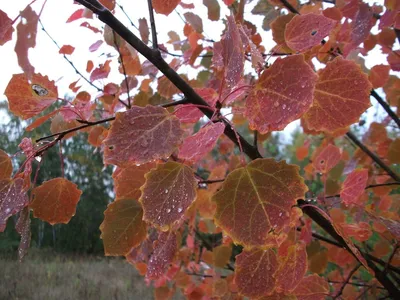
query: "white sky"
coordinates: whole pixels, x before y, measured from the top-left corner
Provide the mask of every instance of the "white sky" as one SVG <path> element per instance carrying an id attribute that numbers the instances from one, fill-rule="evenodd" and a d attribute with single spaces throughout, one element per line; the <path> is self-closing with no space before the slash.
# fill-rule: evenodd
<path id="1" fill-rule="evenodd" d="M 81 73 L 89 79 L 89 74 L 85 72 L 87 60 L 92 59 L 96 65 L 105 61 L 104 55 L 100 57 L 101 53 L 115 53 L 104 43 L 94 54 L 88 51 L 89 46 L 98 40 L 102 39 L 101 33 L 96 34 L 88 29 L 79 26 L 84 20 L 101 29 L 102 23 L 95 18 L 90 20 L 82 19 L 66 24 L 68 17 L 76 10 L 83 7 L 77 4 L 73 4 L 73 0 L 48 0 L 41 17 L 43 23 L 46 29 L 59 45 L 69 44 L 75 47 L 75 52 L 69 57 Z M 31 63 L 35 68 L 35 72 L 48 76 L 51 80 L 55 80 L 58 87 L 59 96 L 61 97 L 70 92 L 68 85 L 79 78 L 73 69 L 58 51 L 55 45 L 40 29 L 39 25 L 35 49 L 29 49 L 29 58 Z M 13 74 L 21 73 L 14 50 L 16 32 L 14 31 L 13 40 L 0 47 L 1 68 L 0 79 L 0 101 L 7 98 L 2 94 Z M 172 30 L 176 32 L 183 38 L 183 28 L 184 24 L 176 12 L 172 12 L 168 17 L 161 15 L 155 14 L 158 34 L 158 43 L 166 43 L 169 39 L 167 33 Z M 207 19 L 207 8 L 202 4 L 203 0 L 193 0 L 196 8 L 193 12 L 203 17 L 203 23 L 204 33 L 207 37 L 218 41 L 224 26 L 221 21 L 214 22 Z M 138 26 L 138 19 L 144 17 L 148 19 L 147 0 L 119 0 L 118 3 L 122 5 L 134 24 Z M 7 13 L 10 18 L 14 19 L 18 14 L 32 0 L 4 1 L 0 5 L 0 9 Z M 366 66 L 369 68 L 377 64 L 387 64 L 386 57 L 380 53 L 380 48 L 376 47 L 366 59 Z M 258 0 L 254 0 L 246 6 L 245 17 L 257 26 L 261 26 L 263 17 L 250 14 L 250 12 Z M 275 44 L 272 40 L 271 31 L 266 32 L 260 28 L 259 32 L 263 38 L 263 44 L 267 50 L 272 48 Z M 137 30 L 130 26 L 128 20 L 122 13 L 120 9 L 116 6 L 117 18 L 136 34 L 138 34 Z M 119 74 L 115 60 L 110 76 L 116 84 L 122 81 L 123 75 Z M 81 79 L 79 83 L 83 85 L 82 90 L 86 90 L 95 95 L 96 91 Z M 222 19 L 229 14 L 229 9 L 220 1 Z M 368 109 L 368 115 L 373 115 L 376 109 L 381 110 L 372 99 L 373 109 Z M 38 0 L 33 7 L 38 13 L 42 5 L 43 0 Z M 284 132 L 291 132 L 299 124 L 295 122 L 286 128 Z M 4 116 L 0 115 L 0 123 L 7 122 Z M 375 2 L 383 4 L 383 0 L 378 1 L 366 1 L 371 4 Z M 182 15 L 184 11 L 179 5 L 177 9 Z M 196 71 L 190 71 L 189 76 L 193 77 Z M 102 86 L 102 82 L 96 81 L 96 86 Z"/>

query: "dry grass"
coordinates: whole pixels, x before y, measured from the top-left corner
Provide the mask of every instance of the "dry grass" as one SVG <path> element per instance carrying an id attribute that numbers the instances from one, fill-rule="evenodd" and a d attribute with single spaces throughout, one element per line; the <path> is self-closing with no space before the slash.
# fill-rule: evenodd
<path id="1" fill-rule="evenodd" d="M 34 300 L 39 299 L 73 300 L 82 299 L 104 299 L 108 300 L 115 299 L 153 299 L 153 289 L 146 286 L 143 279 L 132 266 L 122 259 L 98 257 L 67 256 L 44 251 L 30 251 L 24 263 L 19 263 L 15 257 L 0 256 L 0 299 L 30 299 Z"/>

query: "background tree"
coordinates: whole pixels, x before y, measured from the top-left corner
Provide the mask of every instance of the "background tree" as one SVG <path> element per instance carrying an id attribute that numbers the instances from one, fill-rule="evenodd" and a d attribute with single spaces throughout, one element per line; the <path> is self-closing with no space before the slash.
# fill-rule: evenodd
<path id="1" fill-rule="evenodd" d="M 98 92 L 91 94 L 75 80 L 69 87 L 75 94 L 73 102 L 60 98 L 55 83 L 46 76 L 36 73 L 27 56 L 28 49 L 34 47 L 40 13 L 46 8 L 45 1 L 37 14 L 29 4 L 14 21 L 2 12 L 2 44 L 10 40 L 17 20 L 16 49 L 19 64 L 24 72 L 13 76 L 5 91 L 11 112 L 23 119 L 35 119 L 25 130 L 32 131 L 51 118 L 51 134 L 35 139 L 24 138 L 19 145 L 26 158 L 12 177 L 11 158 L 1 151 L 0 214 L 0 231 L 4 230 L 8 217 L 20 213 L 16 229 L 21 235 L 19 254 L 22 259 L 30 241 L 30 214 L 51 224 L 68 223 L 75 213 L 86 180 L 76 181 L 74 175 L 85 168 L 78 155 L 71 163 L 71 181 L 65 178 L 64 155 L 74 143 L 70 138 L 80 132 L 88 131 L 88 143 L 101 149 L 104 165 L 114 165 L 113 175 L 115 198 L 107 207 L 100 229 L 106 255 L 124 256 L 157 286 L 155 297 L 165 299 L 178 287 L 188 298 L 323 299 L 329 296 L 333 298 L 399 298 L 398 205 L 396 194 L 400 180 L 397 170 L 399 161 L 398 116 L 392 108 L 399 105 L 399 79 L 389 73 L 398 70 L 399 51 L 392 48 L 398 35 L 398 4 L 388 0 L 384 7 L 355 0 L 331 2 L 259 1 L 251 12 L 265 16 L 263 27 L 271 30 L 276 46 L 267 54 L 257 27 L 247 20 L 245 0 L 205 1 L 201 3 L 184 3 L 180 1 L 148 1 L 149 19 L 139 19 L 140 39 L 117 19 L 129 15 L 116 1 L 78 0 L 80 6 L 66 22 L 83 22 L 82 26 L 102 35 L 103 39 L 93 44 L 89 50 L 94 52 L 104 41 L 108 46 L 100 65 L 95 68 L 90 56 L 85 73 L 80 72 L 68 57 L 75 48 L 64 44 L 59 51 L 83 80 Z M 296 150 L 297 165 L 270 158 L 282 152 L 268 144 L 270 132 L 283 130 L 289 123 L 299 119 L 306 137 Z M 158 39 L 154 13 L 169 15 L 179 4 L 184 12 L 184 38 L 173 32 L 169 32 L 171 46 L 166 46 Z M 38 172 L 32 172 L 32 162 L 61 145 L 61 176 L 37 185 Z M 350 128 L 370 106 L 370 95 L 381 105 L 388 117 L 371 124 L 361 140 Z M 219 42 L 207 39 L 203 30 L 204 19 L 195 14 L 196 7 L 207 6 L 209 20 L 223 20 L 226 27 Z M 359 55 L 367 55 L 377 44 L 386 56 L 388 65 L 377 65 L 367 71 Z M 124 78 L 121 82 L 113 83 L 111 72 L 119 72 Z M 219 10 L 227 5 L 232 13 L 221 18 Z M 104 23 L 104 29 L 90 23 L 93 17 Z M 369 33 L 375 24 L 379 27 L 377 35 Z M 382 87 L 386 100 L 374 90 Z M 193 78 L 190 74 L 192 68 L 199 70 Z M 111 63 L 118 59 L 118 71 Z M 396 128 L 388 134 L 388 126 Z"/>

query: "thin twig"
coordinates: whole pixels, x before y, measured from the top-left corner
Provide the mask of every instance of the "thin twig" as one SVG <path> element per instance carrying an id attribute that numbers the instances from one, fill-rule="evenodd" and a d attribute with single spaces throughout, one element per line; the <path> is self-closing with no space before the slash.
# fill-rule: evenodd
<path id="1" fill-rule="evenodd" d="M 117 3 L 117 5 L 121 10 L 125 16 L 126 16 L 130 23 L 132 27 L 133 27 L 139 31 L 139 29 L 133 22 L 129 16 L 124 9 L 123 6 Z"/>
<path id="2" fill-rule="evenodd" d="M 210 184 L 224 182 L 225 180 L 225 178 L 223 179 L 207 180 L 201 180 L 197 182 L 200 184 Z"/>
<path id="3" fill-rule="evenodd" d="M 153 50 L 158 49 L 158 45 L 157 36 L 156 26 L 154 17 L 154 13 L 152 4 L 152 0 L 147 0 L 148 4 L 148 8 L 149 12 L 150 22 L 152 36 L 152 40 Z"/>
<path id="4" fill-rule="evenodd" d="M 349 282 L 351 278 L 354 274 L 359 268 L 361 265 L 359 262 L 350 272 L 346 279 L 343 283 L 340 289 L 333 299 L 335 299 L 339 298 L 342 294 L 345 287 Z"/>
<path id="5" fill-rule="evenodd" d="M 92 86 L 97 89 L 98 92 L 104 91 L 102 89 L 98 87 L 86 78 L 75 66 L 72 61 L 68 59 L 68 58 L 64 53 L 63 55 L 64 59 L 69 63 L 78 75 L 82 78 L 88 83 Z M 52 37 L 45 28 L 43 24 L 39 18 L 39 22 L 42 28 L 41 28 L 45 33 L 53 42 L 57 47 L 58 49 L 62 49 L 61 48 L 58 44 Z"/>
<path id="6" fill-rule="evenodd" d="M 400 182 L 388 182 L 390 183 L 375 184 L 367 185 L 369 186 L 365 187 L 365 190 L 373 188 L 387 186 L 400 185 Z M 324 199 L 339 198 L 340 198 L 340 194 L 335 194 L 337 195 L 333 195 L 324 197 Z"/>
<path id="7" fill-rule="evenodd" d="M 399 248 L 399 244 L 396 244 L 386 264 L 384 268 L 383 272 L 386 272 L 388 268 L 388 267 L 390 264 L 397 251 Z"/>
<path id="8" fill-rule="evenodd" d="M 385 289 L 384 287 L 373 285 L 367 285 L 369 284 L 355 282 L 349 281 L 347 284 L 355 286 L 364 287 L 373 287 L 379 289 Z M 328 280 L 328 283 L 341 284 L 345 283 L 341 281 Z"/>
<path id="9" fill-rule="evenodd" d="M 375 90 L 371 90 L 371 94 L 383 108 L 394 121 L 400 129 L 400 120 L 399 118 L 394 111 L 390 108 L 389 104 L 384 101 Z"/>
<path id="10" fill-rule="evenodd" d="M 291 12 L 295 14 L 300 14 L 298 10 L 297 12 L 297 9 L 292 6 L 287 0 L 281 0 L 282 4 Z"/>

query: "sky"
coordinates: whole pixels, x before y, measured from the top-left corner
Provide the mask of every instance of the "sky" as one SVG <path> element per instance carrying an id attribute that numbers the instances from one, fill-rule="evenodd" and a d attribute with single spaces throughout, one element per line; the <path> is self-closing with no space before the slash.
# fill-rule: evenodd
<path id="1" fill-rule="evenodd" d="M 78 20 L 67 24 L 66 21 L 73 12 L 83 6 L 73 4 L 73 0 L 48 0 L 41 16 L 41 20 L 45 28 L 60 46 L 67 44 L 73 45 L 76 49 L 69 57 L 79 71 L 89 79 L 89 74 L 85 72 L 87 60 L 92 59 L 95 65 L 104 62 L 105 58 L 101 54 L 113 52 L 105 43 L 94 53 L 88 53 L 89 46 L 102 38 L 101 33 L 95 34 L 88 29 L 80 27 L 82 20 Z M 68 85 L 79 78 L 73 69 L 63 57 L 51 40 L 41 29 L 39 25 L 35 49 L 29 49 L 29 58 L 31 63 L 35 68 L 35 72 L 48 76 L 51 80 L 55 80 L 58 87 L 59 96 L 61 97 L 70 92 Z M 13 33 L 13 40 L 0 47 L 0 55 L 2 59 L 0 77 L 0 101 L 6 99 L 3 93 L 13 74 L 21 73 L 14 50 L 16 32 Z M 167 33 L 172 30 L 177 32 L 182 38 L 184 23 L 178 13 L 172 12 L 168 17 L 161 15 L 155 14 L 159 43 L 166 43 L 169 39 Z M 194 0 L 196 7 L 195 13 L 202 17 L 205 37 L 218 41 L 224 28 L 223 21 L 214 22 L 207 19 L 207 8 L 202 4 L 203 0 Z M 116 2 L 121 4 L 135 25 L 138 25 L 138 18 L 148 18 L 147 0 L 120 0 Z M 0 8 L 12 19 L 32 1 L 30 0 L 20 0 L 16 1 L 2 1 Z M 380 53 L 379 47 L 376 47 L 369 56 L 365 58 L 367 68 L 377 64 L 387 64 L 385 56 Z M 245 17 L 257 26 L 261 26 L 263 17 L 254 15 L 250 13 L 257 0 L 253 0 L 245 9 Z M 274 46 L 271 33 L 260 29 L 259 31 L 263 38 L 263 44 L 267 51 Z M 116 7 L 117 17 L 122 22 L 138 36 L 138 31 L 130 25 L 129 21 L 122 13 L 119 7 Z M 368 110 L 366 119 L 372 119 L 376 109 L 383 119 L 382 109 L 371 99 L 373 107 Z M 96 91 L 81 79 L 79 83 L 83 84 L 83 89 L 96 95 Z M 297 121 L 285 128 L 285 132 L 289 133 L 299 126 Z M 221 19 L 229 14 L 229 10 L 222 3 L 221 8 Z M 42 8 L 43 0 L 37 0 L 33 7 L 38 12 Z M 115 82 L 121 82 L 124 76 L 114 71 Z M 95 18 L 88 22 L 100 28 L 103 24 Z M 0 114 L 0 123 L 7 123 L 6 116 Z M 188 77 L 194 77 L 196 71 L 191 70 Z M 375 2 L 382 4 L 383 0 L 378 1 L 367 1 L 371 4 Z M 177 11 L 183 14 L 183 10 L 179 5 Z M 117 65 L 113 65 L 113 70 L 117 69 Z M 96 82 L 100 87 L 102 82 Z M 180 72 L 186 70 L 181 68 Z M 373 32 L 378 29 L 374 28 Z"/>

